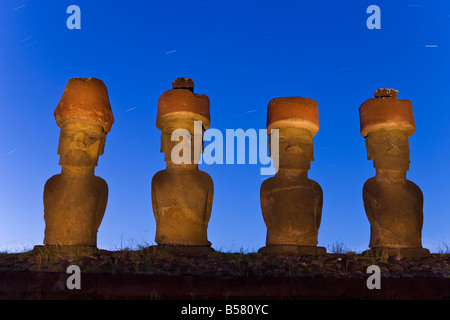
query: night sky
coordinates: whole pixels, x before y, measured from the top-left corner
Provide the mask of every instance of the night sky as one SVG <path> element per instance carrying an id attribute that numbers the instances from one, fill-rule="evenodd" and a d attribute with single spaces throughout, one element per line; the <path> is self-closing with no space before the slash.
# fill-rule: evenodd
<path id="1" fill-rule="evenodd" d="M 362 0 L 334 1 L 152 1 L 86 1 L 36 1 L 2 0 L 0 4 L 0 251 L 23 251 L 42 243 L 44 237 L 43 190 L 46 180 L 61 171 L 57 151 L 60 129 L 52 115 L 71 77 L 96 77 L 107 85 L 115 122 L 106 140 L 105 152 L 99 159 L 95 174 L 106 180 L 109 186 L 109 202 L 98 235 L 98 247 L 110 250 L 154 244 L 156 226 L 151 205 L 151 179 L 156 172 L 165 168 L 164 156 L 160 151 L 160 132 L 155 126 L 158 98 L 178 76 L 195 80 L 195 92 L 208 95 L 210 100 L 211 127 L 223 132 L 227 129 L 265 129 L 268 102 L 275 97 L 296 96 L 311 98 L 318 102 L 320 129 L 314 140 L 314 159 L 308 176 L 321 185 L 324 195 L 322 222 L 319 232 L 319 245 L 329 249 L 333 243 L 342 242 L 346 248 L 359 252 L 368 249 L 370 226 L 363 207 L 362 190 L 364 182 L 375 174 L 372 162 L 368 161 L 364 140 L 359 131 L 359 106 L 379 88 L 393 88 L 399 90 L 398 98 L 412 101 L 417 130 L 410 139 L 411 163 L 407 177 L 421 188 L 424 198 L 423 246 L 435 252 L 445 243 L 450 244 L 450 220 L 448 200 L 450 195 L 450 172 L 448 164 L 450 156 L 450 2 L 445 0 L 369 1 Z M 261 182 L 268 177 L 260 175 L 261 164 L 203 164 L 199 167 L 213 178 L 215 193 L 208 235 L 214 249 L 221 251 L 256 251 L 265 244 L 266 229 L 261 212 L 259 194 Z M 70 15 L 65 12 L 71 4 L 81 8 L 81 29 L 68 30 L 66 22 Z M 370 15 L 365 12 L 371 4 L 381 8 L 381 29 L 367 29 L 366 22 Z"/>

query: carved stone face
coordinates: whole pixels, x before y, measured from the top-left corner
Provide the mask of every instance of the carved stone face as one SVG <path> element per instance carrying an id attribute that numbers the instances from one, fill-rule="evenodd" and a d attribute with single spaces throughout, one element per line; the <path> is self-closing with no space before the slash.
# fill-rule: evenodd
<path id="1" fill-rule="evenodd" d="M 409 170 L 410 157 L 410 153 L 408 137 L 406 132 L 397 129 L 391 130 L 382 129 L 370 132 L 366 138 L 366 144 L 368 160 L 373 160 L 373 164 L 376 169 L 383 169 L 403 171 Z"/>
<path id="2" fill-rule="evenodd" d="M 60 155 L 60 159 L 59 163 L 61 166 L 92 167 L 97 165 L 98 157 L 103 154 L 106 137 L 106 133 L 100 125 L 76 122 L 77 123 L 68 123 L 61 129 L 59 142 L 58 153 Z"/>
<path id="3" fill-rule="evenodd" d="M 185 156 L 182 151 L 190 149 L 190 163 L 186 164 L 194 164 L 195 159 L 199 160 L 203 149 L 203 138 L 204 128 L 194 128 L 194 121 L 179 120 L 172 123 L 164 128 L 161 135 L 161 152 L 165 153 L 164 157 L 166 162 L 174 162 L 172 158 L 172 150 L 176 148 L 175 153 L 181 157 Z M 196 134 L 200 145 L 196 146 L 194 142 Z M 172 136 L 176 140 L 172 142 Z"/>
<path id="4" fill-rule="evenodd" d="M 279 167 L 283 169 L 297 169 L 306 170 L 310 169 L 310 162 L 314 161 L 313 154 L 313 138 L 310 131 L 306 129 L 293 127 L 288 127 L 279 129 Z"/>

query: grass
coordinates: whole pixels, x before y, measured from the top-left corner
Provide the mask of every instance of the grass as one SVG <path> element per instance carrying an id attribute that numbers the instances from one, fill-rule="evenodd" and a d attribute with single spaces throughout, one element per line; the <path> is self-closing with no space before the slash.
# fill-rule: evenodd
<path id="1" fill-rule="evenodd" d="M 354 251 L 351 251 L 348 247 L 344 245 L 342 241 L 335 241 L 335 242 L 328 246 L 328 249 L 329 253 L 334 254 L 339 254 L 354 253 Z"/>
<path id="2" fill-rule="evenodd" d="M 443 241 L 442 244 L 439 245 L 436 253 L 441 254 L 450 254 L 450 248 L 448 244 Z"/>
<path id="3" fill-rule="evenodd" d="M 163 274 L 171 272 L 201 272 L 201 270 L 214 274 L 221 268 L 231 268 L 236 273 L 246 276 L 261 276 L 271 266 L 274 272 L 276 268 L 285 270 L 290 274 L 295 274 L 298 268 L 304 268 L 298 261 L 306 259 L 302 257 L 291 256 L 269 257 L 257 252 L 252 252 L 242 248 L 237 252 L 215 250 L 205 258 L 185 258 L 173 252 L 171 247 L 159 247 L 155 251 L 151 245 L 138 245 L 133 248 L 123 246 L 122 250 L 112 251 L 101 250 L 96 252 L 89 252 L 76 248 L 70 251 L 44 247 L 37 251 L 29 250 L 24 252 L 10 253 L 0 253 L 0 270 L 20 270 L 27 267 L 32 271 L 64 272 L 68 265 L 73 264 L 82 265 L 85 272 L 104 273 L 114 273 L 129 272 L 144 274 L 152 273 L 157 274 Z M 346 254 L 342 259 L 365 260 L 373 263 L 383 260 L 383 257 L 371 256 L 361 256 L 352 251 L 341 241 L 336 241 L 328 246 L 327 255 L 315 257 L 307 260 L 315 259 L 321 263 L 333 258 L 333 254 Z M 435 254 L 435 259 L 439 254 L 444 260 L 450 252 L 448 243 L 442 242 Z"/>
<path id="4" fill-rule="evenodd" d="M 17 271 L 52 272 L 65 273 L 68 265 L 78 265 L 85 273 L 112 274 L 142 274 L 165 275 L 191 275 L 216 276 L 229 275 L 245 277 L 260 277 L 281 276 L 286 277 L 336 275 L 341 277 L 343 274 L 352 275 L 346 268 L 355 263 L 364 268 L 371 264 L 382 262 L 386 264 L 390 263 L 386 257 L 364 256 L 349 251 L 342 241 L 338 241 L 329 246 L 328 254 L 316 257 L 310 256 L 286 256 L 272 257 L 253 252 L 248 252 L 241 248 L 238 252 L 225 252 L 215 251 L 204 257 L 184 257 L 174 253 L 170 247 L 160 247 L 156 250 L 150 246 L 139 246 L 135 249 L 127 248 L 117 251 L 110 251 L 102 250 L 90 253 L 76 248 L 70 252 L 66 250 L 50 249 L 43 246 L 42 250 L 10 254 L 0 252 L 0 271 Z M 443 259 L 448 260 L 448 246 L 444 242 L 440 248 L 440 258 L 436 253 L 433 257 L 437 260 Z"/>
<path id="5" fill-rule="evenodd" d="M 111 248 L 107 248 L 106 250 L 116 252 L 144 252 L 146 249 L 157 244 L 151 243 L 144 242 L 141 244 L 137 244 L 135 240 L 128 241 L 129 245 L 124 245 L 123 241 L 123 237 L 121 237 L 119 246 L 115 246 Z M 327 254 L 356 254 L 361 252 L 357 250 L 354 250 L 346 245 L 342 240 L 339 240 L 327 245 Z M 258 255 L 258 249 L 246 249 L 242 247 L 237 251 L 232 251 L 229 249 L 214 247 L 216 253 L 220 253 L 252 255 Z M 29 252 L 33 250 L 33 246 L 23 246 L 21 250 L 17 247 L 13 249 L 9 248 L 10 249 L 0 248 L 0 254 L 16 254 Z M 439 254 L 450 254 L 450 246 L 443 240 L 432 253 Z M 166 252 L 163 250 L 159 250 L 154 254 L 171 254 L 169 247 Z"/>

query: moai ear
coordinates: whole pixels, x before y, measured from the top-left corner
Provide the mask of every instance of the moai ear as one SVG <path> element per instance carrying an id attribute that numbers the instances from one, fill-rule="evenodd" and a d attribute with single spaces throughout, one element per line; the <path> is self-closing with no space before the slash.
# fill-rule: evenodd
<path id="1" fill-rule="evenodd" d="M 60 151 L 61 145 L 61 135 L 60 135 L 58 144 L 57 153 L 59 155 L 61 155 Z"/>
<path id="2" fill-rule="evenodd" d="M 161 139 L 160 152 L 163 153 L 164 153 L 164 132 L 162 132 L 161 135 L 160 141 Z"/>
<path id="3" fill-rule="evenodd" d="M 203 130 L 202 138 L 201 142 L 202 141 L 201 153 L 203 154 L 205 149 L 205 142 L 203 138 L 204 136 L 204 132 Z"/>
<path id="4" fill-rule="evenodd" d="M 271 137 L 272 137 L 270 133 L 268 136 L 268 151 L 269 149 L 268 154 L 270 158 L 271 156 Z"/>
<path id="5" fill-rule="evenodd" d="M 106 132 L 103 132 L 103 135 L 100 143 L 99 152 L 99 156 L 103 155 L 106 141 Z"/>
<path id="6" fill-rule="evenodd" d="M 367 137 L 366 136 L 365 141 L 367 152 L 367 159 L 369 160 L 373 160 L 373 157 L 371 147 L 369 142 L 368 141 L 369 138 Z"/>
<path id="7" fill-rule="evenodd" d="M 206 130 L 205 127 L 202 126 L 202 150 L 201 152 L 203 155 L 205 147 L 205 142 L 203 138 Z"/>

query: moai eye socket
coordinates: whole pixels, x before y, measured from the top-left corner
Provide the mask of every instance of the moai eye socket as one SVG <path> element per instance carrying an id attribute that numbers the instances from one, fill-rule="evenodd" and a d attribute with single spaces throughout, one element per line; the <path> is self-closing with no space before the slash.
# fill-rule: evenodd
<path id="1" fill-rule="evenodd" d="M 387 142 L 387 138 L 384 136 L 377 135 L 370 140 L 375 144 L 383 144 Z"/>

